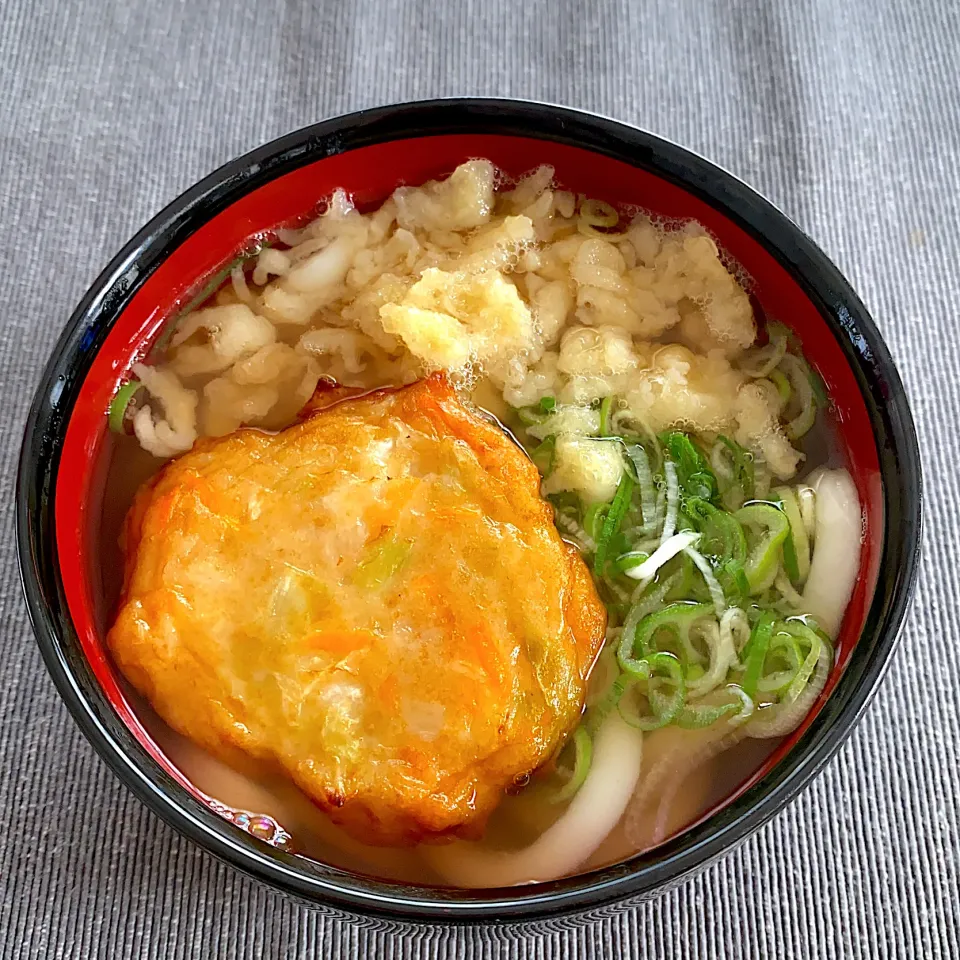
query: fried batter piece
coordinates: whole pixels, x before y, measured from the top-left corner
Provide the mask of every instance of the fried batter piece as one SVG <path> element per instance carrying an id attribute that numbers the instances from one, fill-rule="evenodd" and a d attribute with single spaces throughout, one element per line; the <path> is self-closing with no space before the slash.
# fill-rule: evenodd
<path id="1" fill-rule="evenodd" d="M 122 671 L 170 725 L 228 763 L 249 760 L 281 767 L 337 823 L 363 842 L 397 846 L 451 837 L 477 838 L 504 789 L 548 760 L 579 720 L 587 674 L 603 639 L 606 616 L 583 562 L 553 527 L 551 508 L 540 498 L 538 472 L 504 432 L 464 406 L 441 376 L 397 390 L 381 391 L 310 412 L 305 420 L 273 436 L 247 428 L 219 440 L 204 440 L 165 468 L 139 492 L 124 525 L 125 581 L 118 615 L 107 640 Z"/>

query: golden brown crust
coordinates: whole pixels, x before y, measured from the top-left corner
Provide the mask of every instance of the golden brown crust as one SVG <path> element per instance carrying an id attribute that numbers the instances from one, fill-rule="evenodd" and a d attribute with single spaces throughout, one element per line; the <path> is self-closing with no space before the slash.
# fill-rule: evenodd
<path id="1" fill-rule="evenodd" d="M 126 574 L 121 607 L 107 639 L 122 670 L 171 726 L 227 761 L 241 754 L 282 767 L 331 818 L 365 842 L 404 844 L 453 836 L 476 836 L 507 785 L 545 762 L 579 719 L 586 675 L 603 638 L 606 616 L 582 560 L 556 533 L 550 507 L 540 498 L 538 472 L 503 432 L 465 407 L 442 377 L 432 377 L 400 390 L 380 391 L 313 411 L 302 422 L 274 436 L 251 430 L 204 442 L 168 466 L 140 491 L 125 523 Z"/>

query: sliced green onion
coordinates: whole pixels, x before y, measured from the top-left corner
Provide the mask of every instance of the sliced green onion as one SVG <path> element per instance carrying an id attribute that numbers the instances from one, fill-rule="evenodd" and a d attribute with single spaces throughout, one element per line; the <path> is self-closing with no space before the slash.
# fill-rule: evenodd
<path id="1" fill-rule="evenodd" d="M 785 431 L 788 437 L 792 440 L 797 440 L 804 436 L 814 425 L 816 414 L 815 408 L 811 403 L 804 407 L 804 410 L 793 420 L 786 425 Z"/>
<path id="2" fill-rule="evenodd" d="M 642 662 L 645 668 L 642 676 L 638 674 L 619 700 L 618 709 L 623 720 L 630 726 L 645 731 L 650 731 L 666 726 L 675 720 L 684 707 L 686 692 L 683 670 L 679 660 L 670 653 L 659 652 L 646 657 Z M 636 703 L 629 699 L 629 695 L 642 681 L 646 682 L 646 695 L 652 715 L 641 714 Z M 666 696 L 659 690 L 664 680 L 672 687 L 673 693 Z M 657 671 L 662 671 L 666 676 L 657 676 Z"/>
<path id="3" fill-rule="evenodd" d="M 624 571 L 630 578 L 637 580 L 646 580 L 654 576 L 658 569 L 675 556 L 699 541 L 701 534 L 695 531 L 683 531 L 674 535 L 665 541 L 644 561 Z"/>
<path id="4" fill-rule="evenodd" d="M 719 494 L 717 481 L 705 457 L 686 434 L 676 431 L 661 434 L 661 441 L 672 460 L 676 463 L 679 483 L 688 496 L 695 496 L 708 500 L 712 500 Z"/>
<path id="5" fill-rule="evenodd" d="M 821 660 L 825 642 L 814 623 L 792 616 L 805 608 L 794 584 L 802 586 L 809 570 L 813 500 L 806 488 L 777 487 L 769 500 L 770 476 L 763 461 L 729 438 L 721 437 L 704 447 L 702 438 L 676 430 L 662 434 L 662 479 L 654 474 L 648 441 L 618 428 L 615 397 L 598 401 L 601 439 L 624 445 L 625 468 L 611 502 L 585 506 L 578 497 L 553 498 L 558 526 L 575 535 L 585 553 L 593 553 L 593 572 L 614 624 L 622 618 L 620 637 L 607 648 L 620 670 L 613 679 L 605 675 L 588 710 L 583 728 L 564 753 L 573 768 L 556 799 L 567 800 L 579 790 L 581 768 L 589 768 L 589 731 L 615 708 L 626 723 L 644 731 L 672 724 L 695 730 L 717 723 L 744 724 L 760 704 L 775 702 L 782 708 L 800 697 Z M 788 354 L 785 363 L 767 373 L 793 413 L 802 396 L 789 372 L 801 369 Z M 553 397 L 523 410 L 533 422 L 542 422 L 555 408 Z M 764 722 L 756 726 L 757 736 L 786 713 L 769 714 L 763 706 Z M 533 453 L 553 463 L 553 447 L 546 440 Z M 636 580 L 632 595 L 624 585 Z"/>
<path id="6" fill-rule="evenodd" d="M 755 602 L 744 608 L 749 622 L 751 625 L 755 625 L 765 611 L 758 603 Z"/>
<path id="7" fill-rule="evenodd" d="M 731 558 L 722 562 L 717 570 L 717 577 L 722 586 L 727 600 L 734 605 L 741 604 L 750 594 L 749 582 L 747 579 L 742 562 Z"/>
<path id="8" fill-rule="evenodd" d="M 617 605 L 621 607 L 629 605 L 631 597 L 630 591 L 626 589 L 615 579 L 605 575 L 602 578 L 598 586 L 602 585 L 611 596 L 618 602 Z M 613 605 L 604 598 L 604 602 L 608 609 Z M 603 591 L 601 591 L 601 597 L 603 597 Z"/>
<path id="9" fill-rule="evenodd" d="M 773 370 L 768 376 L 770 381 L 774 384 L 781 401 L 784 406 L 788 403 L 792 394 L 792 389 L 789 381 L 780 370 Z"/>
<path id="10" fill-rule="evenodd" d="M 730 641 L 738 658 L 740 651 L 744 649 L 749 641 L 752 631 L 748 616 L 742 608 L 734 607 L 729 609 L 720 620 L 721 633 L 728 632 Z"/>
<path id="11" fill-rule="evenodd" d="M 676 465 L 671 460 L 666 460 L 664 464 L 666 487 L 666 512 L 660 539 L 661 546 L 675 534 L 679 503 L 679 483 Z"/>
<path id="12" fill-rule="evenodd" d="M 556 399 L 552 396 L 543 396 L 539 402 L 539 408 L 544 413 L 550 413 L 556 408 Z"/>
<path id="13" fill-rule="evenodd" d="M 606 238 L 613 238 L 623 235 L 611 233 L 609 228 L 615 227 L 619 221 L 619 214 L 611 205 L 603 201 L 595 200 L 584 200 L 580 207 L 577 228 L 581 234 Z"/>
<path id="14" fill-rule="evenodd" d="M 749 736 L 762 738 L 781 737 L 793 732 L 803 721 L 825 687 L 833 660 L 833 651 L 830 643 L 821 639 L 818 651 L 811 649 L 800 672 L 806 672 L 815 652 L 817 658 L 810 676 L 797 686 L 791 685 L 779 704 L 766 707 L 757 714 L 746 727 Z M 791 696 L 791 690 L 796 690 L 795 696 Z"/>
<path id="15" fill-rule="evenodd" d="M 749 376 L 755 378 L 767 377 L 779 364 L 786 352 L 788 341 L 786 330 L 780 324 L 769 324 L 768 331 L 770 342 L 766 345 L 751 352 L 740 362 L 740 369 Z"/>
<path id="16" fill-rule="evenodd" d="M 810 367 L 808 377 L 814 396 L 815 401 L 821 409 L 828 407 L 829 400 L 824 381 L 818 371 Z"/>
<path id="17" fill-rule="evenodd" d="M 739 666 L 737 650 L 747 642 L 751 631 L 745 614 L 740 608 L 731 608 L 720 616 L 719 623 L 711 623 L 706 633 L 706 640 L 710 655 L 709 667 L 702 675 L 694 681 L 688 671 L 687 680 L 688 699 L 698 699 L 711 692 L 726 680 L 730 669 Z"/>
<path id="18" fill-rule="evenodd" d="M 810 567 L 810 544 L 797 495 L 793 489 L 785 486 L 776 488 L 774 492 L 780 499 L 781 507 L 786 516 L 790 526 L 790 534 L 784 545 L 785 567 L 787 558 L 787 542 L 789 542 L 794 554 L 794 572 L 787 567 L 788 574 L 793 583 L 801 587 L 806 580 Z"/>
<path id="19" fill-rule="evenodd" d="M 701 553 L 691 547 L 685 547 L 684 552 L 693 562 L 702 575 L 707 586 L 718 617 L 723 615 L 727 607 L 725 595 L 708 561 Z"/>
<path id="20" fill-rule="evenodd" d="M 257 254 L 243 255 L 236 258 L 212 276 L 210 279 L 182 310 L 178 316 L 178 320 L 190 313 L 213 295 L 231 274 L 234 268 Z"/>
<path id="21" fill-rule="evenodd" d="M 592 761 L 593 746 L 591 737 L 587 729 L 582 724 L 575 729 L 573 736 L 573 743 L 575 754 L 573 770 L 569 778 L 563 786 L 552 798 L 552 803 L 562 803 L 571 799 L 579 790 L 583 784 L 589 772 Z"/>
<path id="22" fill-rule="evenodd" d="M 749 697 L 741 687 L 735 684 L 728 684 L 726 689 L 730 691 L 733 695 L 737 696 L 741 703 L 741 707 L 740 711 L 734 718 L 734 724 L 739 725 L 751 718 L 755 711 L 756 707 L 753 699 Z"/>
<path id="23" fill-rule="evenodd" d="M 552 435 L 546 438 L 536 447 L 532 451 L 530 455 L 533 462 L 542 476 L 548 475 L 554 469 L 556 438 Z"/>
<path id="24" fill-rule="evenodd" d="M 589 506 L 584 514 L 583 525 L 589 537 L 595 542 L 599 540 L 605 523 L 607 513 L 610 508 L 610 504 L 606 503 L 594 503 Z"/>
<path id="25" fill-rule="evenodd" d="M 556 508 L 555 513 L 555 524 L 564 532 L 576 540 L 581 551 L 588 552 L 594 551 L 596 544 L 576 518 Z"/>
<path id="26" fill-rule="evenodd" d="M 746 558 L 747 546 L 743 528 L 733 515 L 714 506 L 709 502 L 701 498 L 691 497 L 685 502 L 684 511 L 694 526 L 703 536 L 698 548 L 704 553 L 722 560 L 733 559 L 743 562 Z"/>
<path id="27" fill-rule="evenodd" d="M 719 485 L 721 501 L 728 510 L 738 509 L 746 500 L 754 497 L 753 464 L 753 456 L 737 443 L 723 436 L 719 436 L 711 449 L 710 462 Z"/>
<path id="28" fill-rule="evenodd" d="M 631 551 L 618 556 L 613 562 L 612 567 L 618 573 L 623 573 L 641 564 L 649 558 L 649 554 L 642 551 Z"/>
<path id="29" fill-rule="evenodd" d="M 665 575 L 670 567 L 671 569 L 669 575 L 674 584 L 670 591 L 665 594 L 664 600 L 668 602 L 676 602 L 692 599 L 691 595 L 695 587 L 696 581 L 696 570 L 692 561 L 685 553 L 681 553 L 672 561 L 665 565 L 658 574 L 658 577 Z"/>
<path id="30" fill-rule="evenodd" d="M 622 673 L 614 685 L 617 691 L 614 704 L 622 719 L 631 726 L 638 728 L 641 717 L 637 705 L 628 698 L 631 693 L 636 691 L 639 684 L 649 679 L 650 671 L 650 662 L 648 658 L 638 662 L 643 671 L 639 669 L 633 673 Z"/>
<path id="31" fill-rule="evenodd" d="M 622 696 L 628 687 L 635 682 L 631 675 L 621 671 L 610 685 L 606 692 L 587 712 L 585 722 L 589 729 L 595 730 L 597 726 L 601 723 L 612 710 L 616 709 Z"/>
<path id="32" fill-rule="evenodd" d="M 755 478 L 754 459 L 752 454 L 742 446 L 731 439 L 718 434 L 718 442 L 724 445 L 732 455 L 735 467 L 735 478 L 742 490 L 744 500 L 752 499 L 755 495 Z"/>
<path id="33" fill-rule="evenodd" d="M 778 697 L 784 693 L 796 677 L 804 659 L 797 639 L 781 626 L 772 634 L 765 659 L 765 665 L 778 655 L 786 664 L 786 668 L 770 673 L 763 673 L 757 683 L 757 692 Z"/>
<path id="34" fill-rule="evenodd" d="M 629 444 L 626 449 L 627 455 L 635 470 L 640 494 L 642 519 L 643 523 L 641 532 L 648 535 L 654 533 L 658 519 L 658 513 L 656 507 L 656 494 L 648 456 L 643 446 L 639 444 Z"/>
<path id="35" fill-rule="evenodd" d="M 626 614 L 621 630 L 617 653 L 617 661 L 620 670 L 624 670 L 624 663 L 634 660 L 634 652 L 636 641 L 637 627 L 647 614 L 645 612 L 646 604 L 641 601 L 631 605 Z"/>
<path id="36" fill-rule="evenodd" d="M 625 472 L 621 477 L 614 499 L 607 512 L 599 535 L 595 538 L 597 543 L 594 561 L 594 572 L 599 575 L 603 570 L 608 556 L 610 541 L 619 530 L 630 503 L 634 484 L 629 474 Z"/>
<path id="37" fill-rule="evenodd" d="M 775 579 L 774 586 L 781 595 L 784 601 L 794 610 L 798 610 L 802 608 L 803 604 L 803 598 L 795 589 L 787 576 L 785 571 L 780 571 Z"/>
<path id="38" fill-rule="evenodd" d="M 734 725 L 739 725 L 751 718 L 755 711 L 754 701 L 737 684 L 728 684 L 725 690 L 736 699 L 729 702 L 720 704 L 687 704 L 675 721 L 676 725 L 685 729 L 700 729 L 709 726 L 726 717 L 731 717 Z"/>
<path id="39" fill-rule="evenodd" d="M 705 676 L 707 672 L 703 665 L 698 663 L 690 663 L 685 668 L 685 678 L 688 685 L 696 682 Z"/>
<path id="40" fill-rule="evenodd" d="M 719 437 L 717 441 L 713 446 L 710 453 L 710 461 L 715 475 L 720 483 L 722 488 L 735 482 L 736 472 L 736 466 L 735 457 L 732 451 Z"/>
<path id="41" fill-rule="evenodd" d="M 657 491 L 653 527 L 648 533 L 657 538 L 661 538 L 668 511 L 667 508 L 667 482 Z"/>
<path id="42" fill-rule="evenodd" d="M 782 629 L 804 642 L 809 644 L 809 652 L 800 667 L 790 685 L 781 698 L 783 702 L 791 702 L 797 698 L 810 679 L 818 663 L 825 643 L 820 634 L 805 623 L 798 619 L 789 619 L 782 624 Z"/>
<path id="43" fill-rule="evenodd" d="M 538 406 L 536 407 L 524 407 L 518 408 L 516 412 L 519 420 L 525 426 L 537 426 L 543 424 L 547 418 L 547 413 Z"/>
<path id="44" fill-rule="evenodd" d="M 700 729 L 711 726 L 723 718 L 741 714 L 744 710 L 744 704 L 741 700 L 724 704 L 708 705 L 693 705 L 687 704 L 678 716 L 675 722 L 678 727 L 691 730 Z"/>
<path id="45" fill-rule="evenodd" d="M 752 595 L 760 594 L 774 582 L 779 564 L 780 549 L 789 532 L 789 523 L 783 512 L 772 504 L 755 502 L 744 506 L 733 515 L 743 526 L 755 531 L 762 530 L 763 533 L 752 548 L 744 564 L 744 568 Z"/>
<path id="46" fill-rule="evenodd" d="M 591 711 L 604 700 L 612 684 L 622 673 L 616 658 L 617 643 L 609 640 L 603 647 L 590 672 L 585 701 L 587 710 Z"/>
<path id="47" fill-rule="evenodd" d="M 799 406 L 799 413 L 786 425 L 785 432 L 792 441 L 798 439 L 806 434 L 815 422 L 817 408 L 810 380 L 809 368 L 805 362 L 797 357 L 787 353 L 781 361 L 780 367 L 788 379 Z"/>
<path id="48" fill-rule="evenodd" d="M 813 673 L 799 690 L 795 698 L 789 699 L 790 690 L 777 705 L 770 706 L 758 712 L 746 727 L 748 736 L 760 738 L 781 737 L 791 733 L 800 726 L 826 685 L 833 659 L 832 646 L 822 639 Z"/>
<path id="49" fill-rule="evenodd" d="M 650 459 L 651 470 L 654 476 L 662 473 L 665 460 L 664 452 L 658 436 L 646 423 L 642 423 L 643 430 L 647 437 L 649 442 L 643 445 Z"/>
<path id="50" fill-rule="evenodd" d="M 781 547 L 783 566 L 790 581 L 795 583 L 799 581 L 799 569 L 798 558 L 792 534 L 789 531 Z"/>
<path id="51" fill-rule="evenodd" d="M 755 624 L 749 640 L 741 653 L 741 659 L 744 665 L 744 674 L 740 685 L 748 697 L 755 701 L 758 690 L 758 686 L 763 670 L 775 623 L 775 615 L 767 610 Z"/>
<path id="52" fill-rule="evenodd" d="M 131 380 L 119 387 L 108 408 L 108 424 L 111 431 L 118 434 L 124 434 L 125 416 L 128 408 L 133 398 L 143 385 L 137 380 Z"/>
<path id="53" fill-rule="evenodd" d="M 650 584 L 639 584 L 634 596 L 634 603 L 630 611 L 636 611 L 637 618 L 634 624 L 634 629 L 639 621 L 654 612 L 675 592 L 682 586 L 682 573 L 674 573 Z M 681 592 L 686 595 L 686 588 Z"/>
<path id="54" fill-rule="evenodd" d="M 699 662 L 703 657 L 693 648 L 689 632 L 697 622 L 705 618 L 713 618 L 713 605 L 678 602 L 646 616 L 631 630 L 623 629 L 618 649 L 618 662 L 623 670 L 630 673 L 643 672 L 642 661 L 648 654 L 659 651 L 651 645 L 659 631 L 666 630 L 676 638 L 687 662 Z"/>

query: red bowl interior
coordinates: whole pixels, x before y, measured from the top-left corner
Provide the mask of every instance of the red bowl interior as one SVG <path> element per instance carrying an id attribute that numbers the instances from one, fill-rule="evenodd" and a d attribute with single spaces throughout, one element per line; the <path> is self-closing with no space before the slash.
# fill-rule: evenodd
<path id="1" fill-rule="evenodd" d="M 400 184 L 417 184 L 450 173 L 458 164 L 472 157 L 487 157 L 510 177 L 517 177 L 543 163 L 554 165 L 558 182 L 567 189 L 616 204 L 633 204 L 668 219 L 694 219 L 703 224 L 753 279 L 755 297 L 767 315 L 791 327 L 802 342 L 804 353 L 825 380 L 847 460 L 864 506 L 865 532 L 859 577 L 839 635 L 835 669 L 819 701 L 801 727 L 735 792 L 737 796 L 762 777 L 803 733 L 838 679 L 860 634 L 877 579 L 882 548 L 883 510 L 877 450 L 871 423 L 856 380 L 829 325 L 785 268 L 748 233 L 702 200 L 658 176 L 588 150 L 529 138 L 492 135 L 452 135 L 394 141 L 358 149 L 309 164 L 258 188 L 208 221 L 174 251 L 143 284 L 108 334 L 83 383 L 68 425 L 57 482 L 55 502 L 56 541 L 66 600 L 84 652 L 107 698 L 135 737 L 163 769 L 203 802 L 209 799 L 191 785 L 161 751 L 139 721 L 120 685 L 95 616 L 95 592 L 88 570 L 100 521 L 98 487 L 103 482 L 106 441 L 106 410 L 119 382 L 133 363 L 143 356 L 165 322 L 204 279 L 231 260 L 249 237 L 301 219 L 342 186 L 361 209 L 377 207 Z"/>

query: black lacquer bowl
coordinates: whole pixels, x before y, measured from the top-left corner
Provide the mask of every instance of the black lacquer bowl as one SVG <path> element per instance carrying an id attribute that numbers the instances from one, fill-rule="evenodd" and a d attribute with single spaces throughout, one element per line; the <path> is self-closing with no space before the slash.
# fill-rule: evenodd
<path id="1" fill-rule="evenodd" d="M 915 578 L 921 527 L 920 469 L 915 431 L 899 376 L 870 316 L 839 271 L 795 224 L 742 182 L 702 158 L 646 132 L 605 119 L 549 105 L 502 100 L 460 99 L 398 105 L 351 114 L 294 132 L 225 165 L 170 204 L 126 245 L 84 296 L 55 348 L 31 408 L 22 450 L 17 495 L 18 546 L 25 593 L 38 642 L 58 690 L 87 737 L 123 781 L 156 813 L 211 853 L 275 888 L 313 903 L 396 919 L 503 922 L 582 912 L 662 889 L 721 855 L 758 828 L 801 790 L 845 740 L 882 676 L 901 624 Z M 379 205 L 399 183 L 417 184 L 448 173 L 465 158 L 486 156 L 511 176 L 549 162 L 563 187 L 614 203 L 633 204 L 669 219 L 696 218 L 750 274 L 760 308 L 791 326 L 828 387 L 847 461 L 864 505 L 866 535 L 860 574 L 839 642 L 837 662 L 825 692 L 800 730 L 728 802 L 661 846 L 617 865 L 555 882 L 484 891 L 415 887 L 370 879 L 288 854 L 260 842 L 218 815 L 161 752 L 135 716 L 105 650 L 93 568 L 107 454 L 106 409 L 118 382 L 155 337 L 163 320 L 254 235 L 302 217 L 338 185 L 348 189 L 359 207 Z"/>

